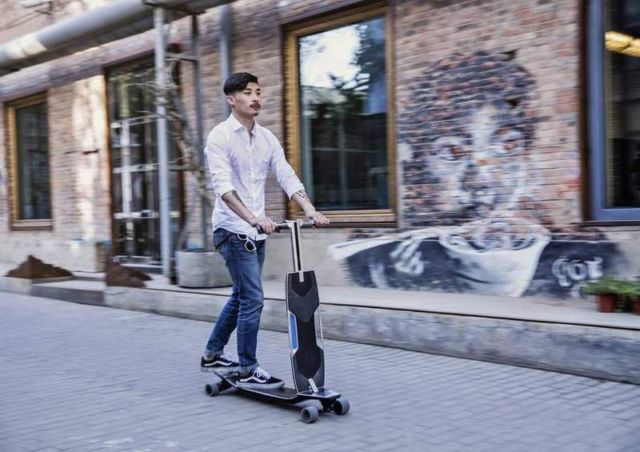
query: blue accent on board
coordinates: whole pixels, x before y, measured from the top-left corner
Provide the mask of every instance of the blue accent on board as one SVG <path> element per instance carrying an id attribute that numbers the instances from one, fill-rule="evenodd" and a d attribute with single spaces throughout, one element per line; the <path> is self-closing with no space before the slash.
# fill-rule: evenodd
<path id="1" fill-rule="evenodd" d="M 289 331 L 291 350 L 295 350 L 298 348 L 297 333 L 296 318 L 293 313 L 289 312 Z"/>

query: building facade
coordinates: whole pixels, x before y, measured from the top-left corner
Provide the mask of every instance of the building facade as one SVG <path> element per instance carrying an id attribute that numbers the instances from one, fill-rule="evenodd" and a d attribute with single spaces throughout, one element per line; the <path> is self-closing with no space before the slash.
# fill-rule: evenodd
<path id="1" fill-rule="evenodd" d="M 366 1 L 240 0 L 230 3 L 231 70 L 257 74 L 265 97 L 258 121 L 276 134 L 318 208 L 330 216 L 333 227 L 306 234 L 306 266 L 316 268 L 320 283 L 496 295 L 583 298 L 582 284 L 606 275 L 633 277 L 640 275 L 640 126 L 635 113 L 640 107 L 640 4 L 631 0 L 413 0 Z M 153 101 L 145 87 L 153 61 L 154 31 L 148 31 L 3 75 L 0 81 L 3 120 L 0 124 L 0 260 L 14 264 L 30 254 L 73 270 L 99 271 L 108 250 L 128 261 L 158 262 L 157 175 Z M 215 7 L 200 16 L 203 114 L 206 131 L 226 117 L 220 72 L 221 7 Z M 53 2 L 27 8 L 15 2 L 3 2 L 2 43 L 110 2 Z M 178 149 L 171 145 L 172 232 L 177 239 L 181 224 L 190 232 L 187 246 L 200 246 L 197 232 L 200 203 L 192 173 L 180 169 Z M 285 237 L 271 237 L 265 277 L 279 279 L 289 266 L 289 244 Z M 267 212 L 277 220 L 298 215 L 271 177 L 267 184 Z M 181 63 L 175 75 L 190 119 L 194 116 L 193 73 Z M 170 24 L 170 46 L 189 48 L 188 18 Z"/>

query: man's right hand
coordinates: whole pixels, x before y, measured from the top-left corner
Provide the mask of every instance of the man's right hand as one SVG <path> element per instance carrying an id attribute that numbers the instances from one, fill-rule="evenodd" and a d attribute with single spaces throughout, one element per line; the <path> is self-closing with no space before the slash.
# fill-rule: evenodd
<path id="1" fill-rule="evenodd" d="M 262 229 L 262 233 L 269 234 L 275 232 L 276 228 L 276 223 L 267 216 L 258 218 L 250 224 L 254 227 L 259 227 Z"/>

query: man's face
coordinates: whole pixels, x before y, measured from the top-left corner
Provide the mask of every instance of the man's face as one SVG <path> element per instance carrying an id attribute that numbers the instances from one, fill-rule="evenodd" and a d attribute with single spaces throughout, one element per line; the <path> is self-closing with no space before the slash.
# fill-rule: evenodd
<path id="1" fill-rule="evenodd" d="M 522 132 L 514 125 L 506 125 L 499 119 L 504 116 L 507 108 L 486 104 L 464 120 L 464 124 L 457 128 L 459 132 L 451 135 L 438 137 L 431 144 L 426 163 L 430 168 L 439 186 L 440 203 L 444 209 L 452 212 L 469 209 L 473 209 L 477 215 L 484 216 L 494 210 L 508 209 L 516 196 L 525 176 L 525 140 Z"/>
<path id="2" fill-rule="evenodd" d="M 244 90 L 236 92 L 228 96 L 227 97 L 227 102 L 234 111 L 237 114 L 243 117 L 256 117 L 259 113 L 261 106 L 260 99 L 261 91 L 258 84 L 249 82 Z"/>

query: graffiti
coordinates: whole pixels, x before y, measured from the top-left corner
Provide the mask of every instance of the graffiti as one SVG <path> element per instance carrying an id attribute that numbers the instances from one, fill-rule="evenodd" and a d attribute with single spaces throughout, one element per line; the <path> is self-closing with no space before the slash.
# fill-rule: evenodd
<path id="1" fill-rule="evenodd" d="M 414 233 L 394 234 L 374 238 L 352 240 L 331 246 L 329 250 L 333 258 L 344 262 L 346 270 L 356 284 L 367 287 L 516 296 L 548 296 L 556 298 L 585 298 L 582 288 L 586 282 L 598 279 L 605 274 L 624 272 L 627 264 L 621 254 L 617 244 L 608 240 L 600 234 L 592 234 L 592 240 L 560 239 L 551 238 L 547 244 L 540 243 L 534 247 L 526 248 L 526 254 L 514 255 L 512 250 L 495 250 L 486 254 L 487 260 L 479 261 L 474 253 L 471 258 L 450 254 L 441 243 L 442 228 L 427 228 Z"/>
<path id="2" fill-rule="evenodd" d="M 531 282 L 524 295 L 543 295 L 561 298 L 567 297 L 578 298 L 584 298 L 583 287 L 587 282 L 596 280 L 607 274 L 623 274 L 627 272 L 628 264 L 621 253 L 617 244 L 606 239 L 604 235 L 599 233 L 591 234 L 591 240 L 578 240 L 577 235 L 566 240 L 552 240 L 541 255 L 534 275 Z"/>
<path id="3" fill-rule="evenodd" d="M 541 294 L 580 297 L 583 282 L 599 278 L 607 267 L 615 264 L 618 255 L 616 245 L 606 241 L 554 240 L 551 216 L 536 198 L 531 188 L 540 184 L 545 170 L 532 168 L 536 119 L 534 106 L 536 83 L 532 76 L 519 64 L 504 55 L 478 52 L 467 56 L 456 54 L 435 64 L 415 84 L 415 93 L 398 119 L 399 138 L 406 153 L 401 163 L 403 178 L 402 191 L 403 213 L 409 226 L 422 228 L 396 235 L 354 240 L 331 246 L 329 250 L 334 259 L 344 261 L 353 280 L 360 285 L 383 288 L 397 288 L 516 296 Z"/>
<path id="4" fill-rule="evenodd" d="M 521 66 L 512 61 L 505 60 L 503 56 L 479 52 L 468 57 L 456 54 L 436 64 L 416 85 L 416 93 L 399 119 L 399 139 L 410 147 L 410 157 L 403 161 L 405 217 L 412 226 L 440 224 L 455 224 L 472 219 L 494 217 L 516 210 L 520 199 L 526 190 L 529 157 L 533 146 L 536 119 L 532 103 L 535 84 L 533 77 Z"/>
<path id="5" fill-rule="evenodd" d="M 554 261 L 552 265 L 552 272 L 557 281 L 558 285 L 565 288 L 572 288 L 571 293 L 574 298 L 580 297 L 580 291 L 582 286 L 581 282 L 586 280 L 593 281 L 602 277 L 602 272 L 601 268 L 602 262 L 602 257 L 596 257 L 592 260 L 585 261 L 577 260 L 570 260 L 563 256 Z"/>
<path id="6" fill-rule="evenodd" d="M 588 279 L 592 281 L 599 279 L 602 275 L 601 264 L 602 266 L 602 258 L 596 257 L 591 261 L 569 260 L 563 256 L 554 261 L 552 265 L 552 272 L 561 287 L 569 287 L 574 282 L 582 281 Z"/>

